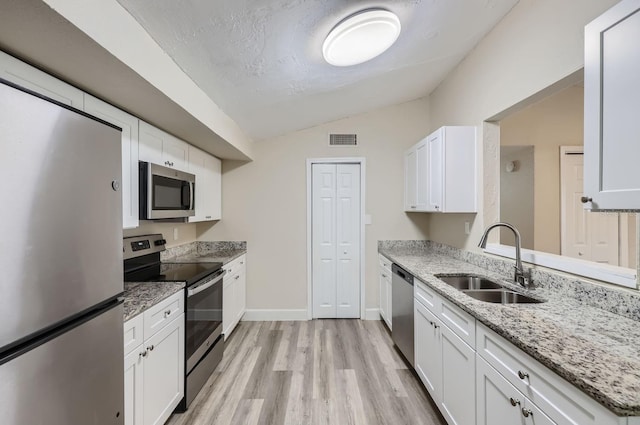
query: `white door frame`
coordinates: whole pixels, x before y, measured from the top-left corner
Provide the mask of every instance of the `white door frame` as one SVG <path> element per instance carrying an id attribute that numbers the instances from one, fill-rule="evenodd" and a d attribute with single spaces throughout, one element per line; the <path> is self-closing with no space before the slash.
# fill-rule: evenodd
<path id="1" fill-rule="evenodd" d="M 342 158 L 315 158 L 307 159 L 306 163 L 307 171 L 307 290 L 308 294 L 307 309 L 307 318 L 311 321 L 313 312 L 312 285 L 313 281 L 312 276 L 312 173 L 312 164 L 336 164 L 347 163 L 360 165 L 360 255 L 360 319 L 365 319 L 365 259 L 365 191 L 366 159 L 363 157 L 344 157 Z"/>

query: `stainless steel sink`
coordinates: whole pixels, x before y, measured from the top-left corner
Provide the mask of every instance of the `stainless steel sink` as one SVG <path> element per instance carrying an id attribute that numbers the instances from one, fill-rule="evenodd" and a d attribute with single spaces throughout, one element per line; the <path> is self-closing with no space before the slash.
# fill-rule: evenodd
<path id="1" fill-rule="evenodd" d="M 464 275 L 455 275 L 451 276 L 445 275 L 437 275 L 438 278 L 449 285 L 459 290 L 468 290 L 491 289 L 503 289 L 501 285 L 486 278 L 476 276 Z"/>
<path id="2" fill-rule="evenodd" d="M 537 303 L 544 302 L 534 298 L 515 292 L 507 290 L 463 290 L 462 292 L 471 297 L 481 301 L 493 303 L 512 304 Z"/>

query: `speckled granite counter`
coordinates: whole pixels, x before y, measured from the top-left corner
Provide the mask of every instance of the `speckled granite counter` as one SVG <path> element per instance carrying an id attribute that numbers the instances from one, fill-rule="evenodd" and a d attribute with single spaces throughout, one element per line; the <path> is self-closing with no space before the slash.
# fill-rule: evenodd
<path id="1" fill-rule="evenodd" d="M 186 284 L 183 282 L 124 282 L 124 322 L 134 317 L 156 304 L 183 289 Z"/>
<path id="2" fill-rule="evenodd" d="M 467 262 L 431 245 L 392 243 L 386 245 L 383 241 L 379 246 L 379 252 L 408 271 L 481 322 L 596 400 L 611 411 L 622 416 L 640 416 L 640 323 L 630 318 L 588 305 L 540 283 L 540 287 L 527 292 L 509 283 L 505 278 L 512 270 L 512 261 L 497 261 L 498 267 L 490 270 Z M 540 304 L 503 305 L 484 302 L 473 299 L 436 278 L 434 274 L 453 274 L 468 273 L 486 276 L 500 281 L 509 287 L 547 301 Z"/>
<path id="3" fill-rule="evenodd" d="M 225 264 L 239 257 L 247 252 L 245 241 L 217 241 L 211 242 L 199 241 L 170 248 L 162 253 L 161 258 L 163 262 L 189 263 L 196 262 L 221 262 Z"/>

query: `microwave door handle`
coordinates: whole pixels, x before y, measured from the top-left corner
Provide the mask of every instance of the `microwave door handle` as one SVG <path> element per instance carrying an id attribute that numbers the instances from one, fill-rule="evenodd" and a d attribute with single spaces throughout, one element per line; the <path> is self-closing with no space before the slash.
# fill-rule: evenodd
<path id="1" fill-rule="evenodd" d="M 189 210 L 194 210 L 195 204 L 194 206 L 195 200 L 195 182 L 189 182 L 190 188 L 190 196 L 191 194 L 190 201 Z"/>

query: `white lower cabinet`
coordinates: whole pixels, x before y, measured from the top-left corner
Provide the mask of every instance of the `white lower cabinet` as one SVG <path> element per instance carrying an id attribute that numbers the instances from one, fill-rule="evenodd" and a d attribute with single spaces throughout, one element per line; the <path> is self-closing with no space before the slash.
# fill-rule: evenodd
<path id="1" fill-rule="evenodd" d="M 246 254 L 232 261 L 224 266 L 226 273 L 223 279 L 223 332 L 225 341 L 229 337 L 244 314 L 246 309 Z"/>
<path id="2" fill-rule="evenodd" d="M 165 423 L 184 395 L 184 356 L 185 338 L 184 297 L 183 292 L 179 292 L 146 311 L 142 315 L 125 322 L 125 348 L 125 371 L 125 425 L 160 425 Z M 131 349 L 126 335 L 141 335 L 145 333 L 143 342 Z M 173 308 L 176 304 L 181 306 L 178 312 Z M 153 329 L 152 333 L 147 331 Z"/>
<path id="3" fill-rule="evenodd" d="M 550 419 L 481 357 L 478 354 L 476 363 L 477 425 L 557 425 Z"/>
<path id="4" fill-rule="evenodd" d="M 485 325 L 477 324 L 477 340 L 478 366 L 483 360 L 517 391 L 525 396 L 523 407 L 532 412 L 533 420 L 522 422 L 528 424 L 586 425 L 622 425 L 628 423 L 627 418 L 617 416 L 602 406 L 572 385 L 507 341 L 490 330 Z M 479 405 L 485 402 L 479 397 Z M 536 412 L 544 413 L 536 418 Z M 487 374 L 485 367 L 482 372 Z"/>
<path id="5" fill-rule="evenodd" d="M 417 373 L 443 415 L 450 425 L 475 425 L 475 350 L 464 341 L 435 315 L 441 315 L 442 311 L 433 312 L 416 298 L 414 302 L 415 366 Z M 435 304 L 442 307 L 442 301 Z"/>
<path id="6" fill-rule="evenodd" d="M 392 286 L 391 263 L 392 262 L 385 257 L 379 254 L 379 279 L 380 301 L 380 315 L 390 330 L 392 329 Z"/>

